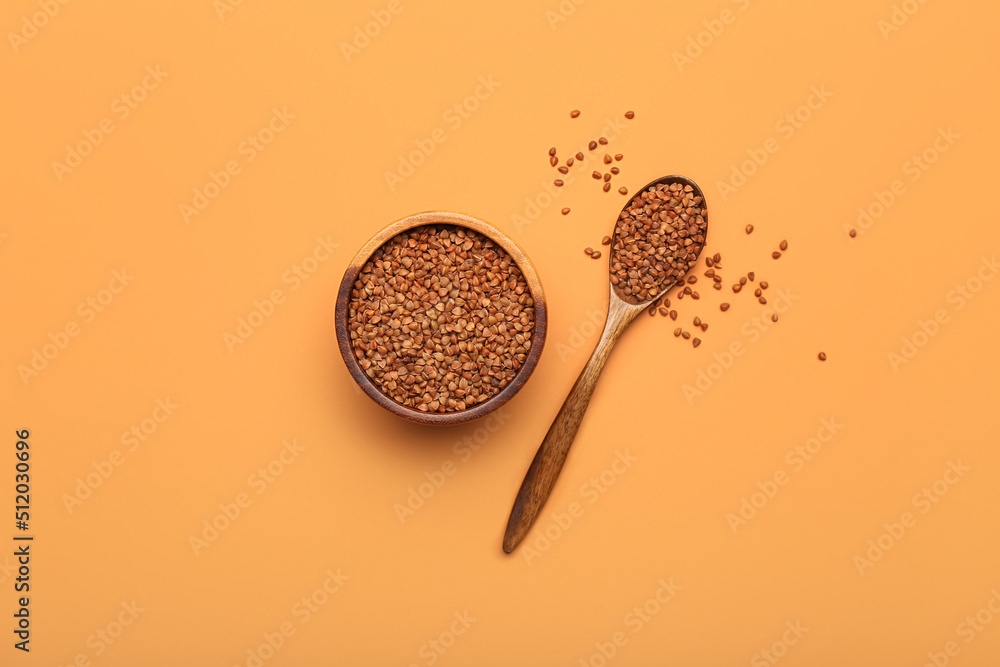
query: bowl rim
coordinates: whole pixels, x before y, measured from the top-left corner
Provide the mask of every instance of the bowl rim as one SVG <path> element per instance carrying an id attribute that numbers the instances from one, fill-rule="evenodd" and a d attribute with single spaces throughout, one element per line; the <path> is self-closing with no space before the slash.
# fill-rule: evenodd
<path id="1" fill-rule="evenodd" d="M 399 417 L 422 424 L 457 424 L 480 418 L 503 406 L 521 389 L 534 371 L 544 347 L 547 331 L 547 310 L 543 289 L 533 265 L 524 252 L 504 233 L 487 222 L 466 214 L 442 211 L 428 211 L 407 216 L 392 223 L 371 237 L 356 254 L 346 269 L 338 291 L 334 316 L 334 326 L 341 355 L 349 372 L 361 389 L 378 404 Z M 364 372 L 354 355 L 347 327 L 347 312 L 353 285 L 361 269 L 375 251 L 395 236 L 412 228 L 433 224 L 464 227 L 484 235 L 502 247 L 517 265 L 528 286 L 535 307 L 535 325 L 531 344 L 524 363 L 511 382 L 498 393 L 486 401 L 466 410 L 447 413 L 426 413 L 400 404 L 381 391 Z"/>

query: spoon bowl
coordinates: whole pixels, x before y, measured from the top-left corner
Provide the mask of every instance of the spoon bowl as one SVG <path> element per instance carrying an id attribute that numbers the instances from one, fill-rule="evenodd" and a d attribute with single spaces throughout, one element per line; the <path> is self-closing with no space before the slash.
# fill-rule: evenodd
<path id="1" fill-rule="evenodd" d="M 625 292 L 625 288 L 609 279 L 610 286 L 609 309 L 605 327 L 593 353 L 561 407 L 529 467 L 513 505 L 503 541 L 503 551 L 510 554 L 527 534 L 540 512 L 553 488 L 577 433 L 599 377 L 614 345 L 629 324 L 655 301 L 665 295 L 695 264 L 704 246 L 704 240 L 692 243 L 694 254 L 683 274 L 678 275 L 668 284 L 655 284 L 656 294 L 648 294 L 642 300 Z M 669 175 L 655 180 L 646 185 L 626 203 L 618 217 L 609 256 L 609 272 L 613 277 L 616 260 L 616 248 L 620 247 L 618 228 L 636 197 L 661 185 L 670 186 L 678 183 L 684 188 L 690 187 L 692 197 L 702 197 L 699 206 L 705 210 L 703 237 L 707 234 L 707 209 L 703 193 L 694 181 L 683 176 Z"/>

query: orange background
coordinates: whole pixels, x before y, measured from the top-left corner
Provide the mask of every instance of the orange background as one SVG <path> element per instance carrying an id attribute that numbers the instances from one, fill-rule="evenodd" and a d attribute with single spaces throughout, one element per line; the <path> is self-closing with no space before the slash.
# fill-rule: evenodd
<path id="1" fill-rule="evenodd" d="M 265 665 L 766 665 L 765 648 L 784 665 L 924 665 L 933 653 L 955 665 L 985 667 L 1000 654 L 1000 619 L 987 607 L 1000 580 L 996 325 L 1000 280 L 974 281 L 1000 247 L 996 213 L 998 10 L 993 2 L 905 3 L 914 14 L 886 35 L 894 3 L 706 2 L 392 3 L 242 3 L 225 12 L 210 0 L 160 5 L 70 1 L 34 32 L 23 23 L 51 3 L 16 0 L 0 10 L 4 208 L 0 255 L 3 302 L 2 388 L 4 535 L 12 526 L 15 429 L 29 428 L 32 457 L 32 652 L 13 650 L 13 558 L 0 559 L 1 663 L 7 665 L 250 665 L 269 632 L 293 630 Z M 336 288 L 349 259 L 378 229 L 405 215 L 434 208 L 469 213 L 497 225 L 522 246 L 538 269 L 550 306 L 549 339 L 534 376 L 497 419 L 443 429 L 410 425 L 384 412 L 354 386 L 338 353 L 331 322 Z M 710 211 L 709 252 L 722 252 L 727 289 L 679 304 L 683 325 L 697 314 L 711 324 L 698 350 L 673 337 L 669 319 L 638 319 L 614 352 L 555 491 L 527 542 L 510 557 L 499 548 L 511 503 L 537 445 L 597 339 L 589 313 L 602 322 L 607 300 L 607 266 L 581 253 L 608 234 L 625 197 L 601 192 L 583 166 L 552 202 L 546 150 L 555 144 L 564 158 L 606 128 L 619 128 L 608 149 L 626 154 L 614 184 L 635 188 L 666 173 L 686 174 L 704 187 Z M 796 298 L 774 327 L 756 328 L 761 306 L 727 285 L 749 269 Z M 224 337 L 277 289 L 281 302 L 241 344 Z M 197 554 L 190 540 L 239 497 L 250 503 Z M 385 177 L 437 129 L 435 151 L 391 190 Z M 719 185 L 768 141 L 778 149 L 733 193 Z M 898 179 L 901 195 L 853 241 L 845 232 Z M 102 124 L 113 129 L 67 174 L 52 167 Z M 946 319 L 902 365 L 890 360 L 940 309 Z M 950 128 L 957 136 L 924 172 L 906 165 Z M 79 503 L 65 500 L 111 457 L 121 464 Z M 934 503 L 914 497 L 944 478 L 950 461 L 968 468 Z M 196 215 L 182 215 L 214 174 L 227 185 Z M 397 510 L 422 483 L 445 479 L 403 522 Z M 610 469 L 619 453 L 635 458 L 602 493 L 587 481 Z M 387 24 L 355 53 L 344 52 L 374 13 Z M 494 81 L 464 118 L 448 111 L 476 93 L 482 79 Z M 789 454 L 821 434 L 829 441 L 806 463 Z M 24 374 L 35 352 L 62 340 L 39 372 Z M 274 121 L 272 141 L 255 153 L 244 142 Z M 295 440 L 269 484 L 254 476 Z M 744 499 L 762 505 L 745 525 L 730 526 Z M 700 396 L 684 397 L 701 372 L 717 376 Z M 890 548 L 869 566 L 857 564 L 880 538 Z M 320 588 L 337 568 L 349 578 L 331 595 Z M 736 343 L 744 350 L 725 370 L 714 359 Z M 653 596 L 670 578 L 680 588 L 662 605 Z M 813 86 L 833 95 L 806 111 Z M 781 120 L 798 111 L 805 120 L 791 134 Z M 102 293 L 124 266 L 129 284 Z M 791 247 L 777 263 L 769 254 L 783 238 Z M 145 80 L 132 109 L 119 99 Z M 145 422 L 144 442 L 121 438 Z M 325 600 L 306 616 L 301 598 Z M 658 611 L 637 625 L 634 607 Z M 971 300 L 952 291 L 970 282 Z M 840 424 L 830 439 L 822 419 Z M 177 405 L 167 417 L 156 400 Z"/>

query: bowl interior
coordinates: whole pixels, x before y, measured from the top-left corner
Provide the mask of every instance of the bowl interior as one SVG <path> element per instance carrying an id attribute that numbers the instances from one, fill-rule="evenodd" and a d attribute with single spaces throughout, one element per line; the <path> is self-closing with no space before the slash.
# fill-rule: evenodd
<path id="1" fill-rule="evenodd" d="M 534 268 L 522 250 L 508 237 L 487 223 L 467 215 L 445 212 L 428 212 L 407 217 L 390 225 L 377 234 L 364 245 L 348 266 L 340 286 L 335 312 L 335 328 L 341 353 L 351 375 L 368 396 L 394 414 L 415 422 L 429 424 L 454 424 L 476 419 L 493 411 L 505 404 L 524 385 L 536 366 L 544 345 L 547 329 L 547 311 L 543 291 Z M 353 286 L 362 268 L 379 248 L 403 231 L 426 225 L 465 227 L 487 237 L 502 248 L 517 265 L 526 283 L 534 305 L 534 329 L 528 353 L 523 364 L 506 387 L 485 401 L 465 410 L 441 413 L 429 413 L 402 405 L 381 390 L 365 373 L 355 356 L 348 328 L 349 310 Z"/>

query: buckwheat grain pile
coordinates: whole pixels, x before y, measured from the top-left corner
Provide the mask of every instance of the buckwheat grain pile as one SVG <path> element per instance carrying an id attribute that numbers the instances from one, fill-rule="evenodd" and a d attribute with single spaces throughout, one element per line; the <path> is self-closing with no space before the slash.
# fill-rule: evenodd
<path id="1" fill-rule="evenodd" d="M 363 266 L 353 287 L 347 323 L 355 355 L 364 372 L 386 395 L 401 404 L 424 412 L 443 413 L 465 410 L 490 399 L 510 383 L 526 360 L 534 331 L 534 304 L 520 268 L 500 246 L 475 231 L 452 225 L 429 225 L 405 231 L 381 246 Z"/>
<path id="2" fill-rule="evenodd" d="M 702 197 L 695 195 L 692 187 L 674 183 L 653 186 L 636 195 L 619 217 L 612 243 L 611 281 L 619 296 L 631 303 L 643 303 L 666 291 L 674 284 L 684 279 L 685 274 L 694 267 L 705 242 L 707 227 L 707 210 Z"/>

